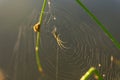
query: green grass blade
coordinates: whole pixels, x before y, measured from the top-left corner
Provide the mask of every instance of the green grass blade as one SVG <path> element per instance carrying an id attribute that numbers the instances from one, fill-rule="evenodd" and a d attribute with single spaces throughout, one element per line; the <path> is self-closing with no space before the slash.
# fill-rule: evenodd
<path id="1" fill-rule="evenodd" d="M 77 2 L 88 14 L 100 27 L 105 33 L 112 41 L 119 50 L 120 48 L 120 44 L 112 35 L 105 27 L 97 18 L 96 16 L 92 14 L 89 10 L 80 0 L 76 0 Z"/>

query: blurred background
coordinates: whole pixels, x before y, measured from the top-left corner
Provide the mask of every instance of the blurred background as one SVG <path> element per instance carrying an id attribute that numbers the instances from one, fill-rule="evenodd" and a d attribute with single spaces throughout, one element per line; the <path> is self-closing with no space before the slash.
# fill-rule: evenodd
<path id="1" fill-rule="evenodd" d="M 32 27 L 37 23 L 39 19 L 39 14 L 44 0 L 0 0 L 0 80 L 79 80 L 90 67 L 94 67 L 104 76 L 104 80 L 119 80 L 120 76 L 120 51 L 112 42 L 100 28 L 87 14 L 78 4 L 75 0 L 50 0 L 50 5 L 47 4 L 42 26 L 41 27 L 41 35 L 40 54 L 40 58 L 43 69 L 45 74 L 44 78 L 37 69 L 37 65 L 36 63 L 34 47 L 35 47 L 36 34 L 33 30 Z M 120 30 L 120 21 L 120 15 L 119 17 L 120 11 L 120 0 L 81 0 L 86 6 L 103 24 L 120 43 L 120 36 L 119 38 Z M 67 48 L 60 48 L 57 44 L 51 32 L 56 27 L 58 33 L 62 41 L 65 42 L 64 45 Z M 95 79 L 92 76 L 90 79 L 91 80 Z M 113 58 L 113 60 L 110 59 Z"/>

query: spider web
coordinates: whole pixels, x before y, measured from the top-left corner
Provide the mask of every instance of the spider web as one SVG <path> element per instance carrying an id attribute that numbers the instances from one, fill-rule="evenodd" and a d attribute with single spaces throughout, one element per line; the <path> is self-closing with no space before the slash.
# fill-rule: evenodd
<path id="1" fill-rule="evenodd" d="M 44 77 L 40 75 L 39 70 L 38 72 L 37 67 L 35 59 L 35 53 L 34 49 L 35 45 L 36 33 L 33 32 L 32 28 L 34 24 L 38 21 L 39 15 L 39 11 L 35 9 L 31 13 L 28 17 L 19 28 L 18 34 L 15 46 L 14 47 L 13 52 L 11 55 L 10 63 L 8 65 L 8 76 L 9 80 L 79 80 L 87 71 L 90 67 L 95 67 L 100 73 L 104 78 L 104 80 L 117 80 L 119 79 L 120 71 L 119 56 L 120 51 L 116 48 L 112 42 L 104 33 L 95 22 L 91 20 L 87 14 L 78 6 L 77 6 L 75 1 L 60 1 L 48 0 L 48 3 L 43 22 L 41 29 L 41 33 L 40 54 L 40 59 L 45 75 Z M 68 48 L 62 48 L 62 50 L 58 44 L 57 44 L 56 40 L 51 32 L 55 28 L 57 29 L 57 33 L 60 34 L 60 39 L 64 42 L 65 42 L 63 45 Z M 94 80 L 94 77 L 91 77 L 90 80 Z M 68 3 L 65 5 L 61 4 L 63 3 Z M 72 4 L 72 7 L 71 5 L 67 4 Z"/>

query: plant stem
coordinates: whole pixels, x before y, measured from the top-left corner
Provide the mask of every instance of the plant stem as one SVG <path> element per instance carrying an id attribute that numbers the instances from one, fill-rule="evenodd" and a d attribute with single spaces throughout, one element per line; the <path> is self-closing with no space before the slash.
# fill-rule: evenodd
<path id="1" fill-rule="evenodd" d="M 39 72 L 43 74 L 43 71 L 42 66 L 40 62 L 39 52 L 40 40 L 40 27 L 38 32 L 37 30 L 37 32 L 36 45 L 35 49 L 36 53 L 36 60 L 38 68 L 38 70 L 41 71 Z M 40 15 L 39 20 L 40 26 L 41 26 L 44 12 L 47 0 L 44 0 L 44 1 Z"/>
<path id="2" fill-rule="evenodd" d="M 93 74 L 95 74 L 97 76 L 97 80 L 103 80 L 103 79 L 99 72 L 93 67 L 91 67 L 85 74 L 85 76 L 84 74 L 80 80 L 88 80 L 89 77 Z"/>
<path id="3" fill-rule="evenodd" d="M 120 48 L 120 44 L 112 35 L 105 27 L 97 18 L 96 16 L 92 14 L 89 10 L 80 0 L 76 0 L 77 2 L 88 14 L 100 27 L 105 33 L 112 41 L 119 50 Z"/>
<path id="4" fill-rule="evenodd" d="M 43 16 L 45 9 L 47 0 L 44 0 L 44 2 L 42 8 L 39 19 L 39 23 L 41 24 L 42 22 Z"/>

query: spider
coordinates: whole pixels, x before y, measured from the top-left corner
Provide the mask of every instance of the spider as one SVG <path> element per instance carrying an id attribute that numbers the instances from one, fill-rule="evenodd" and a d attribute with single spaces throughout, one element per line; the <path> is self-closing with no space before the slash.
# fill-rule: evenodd
<path id="1" fill-rule="evenodd" d="M 60 34 L 57 34 L 56 30 L 57 31 L 56 27 L 55 27 L 52 32 L 53 35 L 56 40 L 58 45 L 59 45 L 60 48 L 67 48 L 62 44 L 64 43 L 60 38 Z"/>

